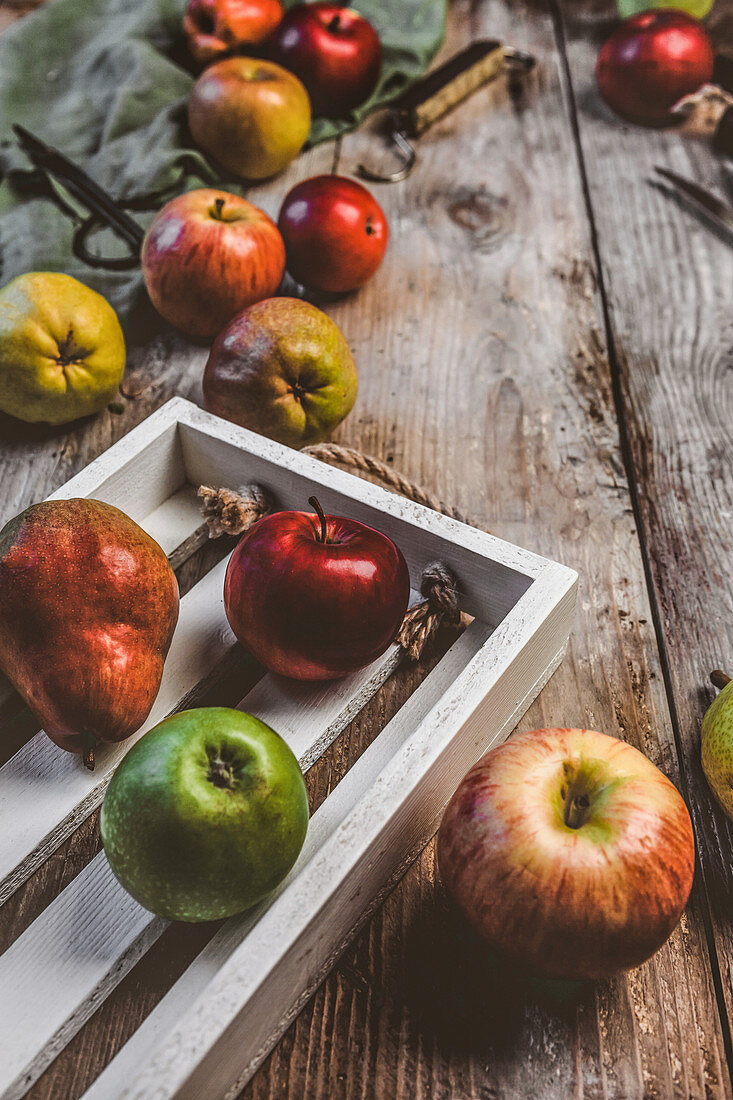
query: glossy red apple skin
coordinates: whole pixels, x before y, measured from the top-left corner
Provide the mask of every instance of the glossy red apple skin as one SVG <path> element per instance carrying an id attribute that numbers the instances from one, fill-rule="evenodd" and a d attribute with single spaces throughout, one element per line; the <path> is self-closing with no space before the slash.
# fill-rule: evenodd
<path id="1" fill-rule="evenodd" d="M 335 3 L 316 2 L 296 5 L 287 12 L 272 38 L 270 50 L 274 60 L 296 74 L 304 84 L 310 97 L 314 113 L 322 117 L 342 117 L 368 99 L 377 85 L 382 66 L 382 53 L 380 40 L 372 25 L 358 12 Z"/>
<path id="2" fill-rule="evenodd" d="M 690 893 L 694 870 L 694 839 L 689 813 L 677 789 L 647 758 L 630 745 L 592 730 L 547 729 L 528 732 L 487 753 L 463 779 L 445 812 L 438 835 L 438 861 L 445 886 L 472 925 L 495 951 L 534 973 L 553 978 L 576 979 L 605 978 L 643 963 L 665 942 L 675 927 Z M 590 800 L 587 808 L 574 806 L 574 812 L 587 815 L 576 828 L 565 822 L 570 806 L 583 794 Z"/>
<path id="3" fill-rule="evenodd" d="M 321 542 L 321 522 L 316 514 L 289 511 L 274 514 L 257 522 L 240 540 L 230 560 L 225 579 L 224 602 L 228 620 L 239 641 L 269 670 L 297 680 L 324 680 L 344 676 L 367 665 L 381 655 L 393 641 L 407 609 L 410 585 L 407 565 L 397 546 L 382 533 L 357 521 L 342 517 L 326 516 L 326 542 Z"/>
<path id="4" fill-rule="evenodd" d="M 164 206 L 155 217 L 144 239 L 141 258 L 146 286 L 153 305 L 164 318 L 185 333 L 197 337 L 213 337 L 238 313 L 258 301 L 272 296 L 280 285 L 285 269 L 285 249 L 279 230 L 266 213 L 237 195 L 213 189 L 198 189 L 179 196 Z"/>
<path id="5" fill-rule="evenodd" d="M 238 49 L 261 44 L 273 33 L 283 16 L 283 8 L 280 0 L 189 0 L 183 19 L 183 29 L 187 39 L 190 51 L 195 59 L 203 63 L 208 63 Z"/>
<path id="6" fill-rule="evenodd" d="M 599 90 L 607 103 L 617 114 L 630 121 L 651 126 L 665 125 L 672 121 L 671 109 L 678 100 L 712 80 L 714 58 L 713 47 L 704 27 L 699 21 L 679 10 L 663 9 L 646 11 L 626 19 L 607 40 L 599 52 L 596 69 Z"/>
<path id="7" fill-rule="evenodd" d="M 285 242 L 288 272 L 299 282 L 308 287 L 327 292 L 342 293 L 355 290 L 371 278 L 381 264 L 388 244 L 389 232 L 387 220 L 381 208 L 369 191 L 356 181 L 340 176 L 322 175 L 301 182 L 288 193 L 280 210 L 278 226 Z"/>

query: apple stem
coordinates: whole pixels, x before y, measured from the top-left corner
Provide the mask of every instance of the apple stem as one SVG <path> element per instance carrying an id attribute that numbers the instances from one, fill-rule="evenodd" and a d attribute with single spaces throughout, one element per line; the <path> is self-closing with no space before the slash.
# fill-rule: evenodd
<path id="1" fill-rule="evenodd" d="M 721 670 L 718 669 L 711 672 L 710 679 L 714 686 L 720 690 L 726 687 L 731 681 L 731 677 Z"/>
<path id="2" fill-rule="evenodd" d="M 332 18 L 327 25 L 326 28 L 330 33 L 336 33 L 340 28 L 340 14 L 335 14 Z"/>
<path id="3" fill-rule="evenodd" d="M 317 498 L 314 496 L 310 496 L 308 502 L 314 509 L 320 520 L 320 524 L 321 526 L 319 540 L 323 543 L 327 543 L 327 536 L 326 517 L 321 505 Z"/>
<path id="4" fill-rule="evenodd" d="M 97 744 L 97 740 L 92 733 L 85 733 L 83 736 L 83 762 L 85 767 L 92 772 L 95 768 L 95 749 Z"/>
<path id="5" fill-rule="evenodd" d="M 215 217 L 220 220 L 222 219 L 222 215 L 225 203 L 225 198 L 220 197 L 215 200 Z"/>
<path id="6" fill-rule="evenodd" d="M 570 800 L 565 813 L 565 822 L 567 826 L 573 829 L 578 829 L 587 821 L 589 802 L 587 795 L 580 794 Z"/>

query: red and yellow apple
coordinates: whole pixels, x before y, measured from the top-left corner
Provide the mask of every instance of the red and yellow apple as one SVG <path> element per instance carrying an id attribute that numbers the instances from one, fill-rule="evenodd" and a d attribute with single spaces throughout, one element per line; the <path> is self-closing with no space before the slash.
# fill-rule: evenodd
<path id="1" fill-rule="evenodd" d="M 321 680 L 344 676 L 375 661 L 394 640 L 407 608 L 410 588 L 409 573 L 403 555 L 391 539 L 375 529 L 350 518 L 324 515 L 316 498 L 309 499 L 317 514 L 290 511 L 277 513 L 259 521 L 243 535 L 231 558 L 225 578 L 224 601 L 227 618 L 238 640 L 269 670 L 298 680 Z"/>
<path id="2" fill-rule="evenodd" d="M 318 0 L 313 3 L 298 4 L 287 12 L 272 38 L 271 52 L 275 60 L 296 74 L 307 88 L 315 115 L 333 118 L 342 117 L 367 100 L 376 87 L 381 70 L 382 54 L 380 40 L 372 25 L 357 11 L 329 0 Z"/>
<path id="3" fill-rule="evenodd" d="M 291 162 L 304 145 L 310 129 L 311 111 L 308 95 L 299 78 L 273 62 L 246 57 L 232 57 L 215 63 L 205 70 L 194 86 L 189 102 L 188 113 L 189 127 L 195 143 L 230 174 L 245 180 L 259 180 L 275 175 Z"/>
<path id="4" fill-rule="evenodd" d="M 283 9 L 280 0 L 189 0 L 183 19 L 183 28 L 192 56 L 200 62 L 208 63 L 238 48 L 259 45 L 269 37 L 282 19 Z"/>
<path id="5" fill-rule="evenodd" d="M 378 203 L 365 187 L 353 180 L 341 176 L 321 175 L 306 180 L 295 186 L 287 195 L 280 210 L 278 225 L 285 242 L 288 272 L 299 282 L 310 288 L 327 292 L 340 293 L 351 291 L 359 287 L 373 275 L 380 265 L 387 247 L 389 232 L 386 218 Z"/>
<path id="6" fill-rule="evenodd" d="M 141 258 L 146 287 L 154 306 L 164 318 L 187 334 L 198 337 L 214 337 L 240 310 L 275 293 L 281 281 L 285 266 L 284 244 L 276 226 L 266 213 L 237 195 L 213 189 L 197 189 L 177 197 L 165 205 L 155 217 L 144 239 Z"/>
<path id="7" fill-rule="evenodd" d="M 694 838 L 688 809 L 674 785 L 636 748 L 599 732 L 582 729 L 547 729 L 527 732 L 488 752 L 465 776 L 445 811 L 438 835 L 438 862 L 446 888 L 470 922 L 496 952 L 543 976 L 570 979 L 604 978 L 640 965 L 662 946 L 677 924 L 690 892 L 694 870 Z"/>

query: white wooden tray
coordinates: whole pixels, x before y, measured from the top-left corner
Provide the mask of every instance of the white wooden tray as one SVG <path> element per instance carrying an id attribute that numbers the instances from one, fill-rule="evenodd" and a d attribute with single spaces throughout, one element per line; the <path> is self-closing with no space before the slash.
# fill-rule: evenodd
<path id="1" fill-rule="evenodd" d="M 415 589 L 425 564 L 445 561 L 459 578 L 463 608 L 474 620 L 314 814 L 301 858 L 277 892 L 252 913 L 227 921 L 87 1092 L 87 1100 L 194 1098 L 198 1100 L 234 1095 L 266 1055 L 377 903 L 434 831 L 443 807 L 467 769 L 486 749 L 507 736 L 563 657 L 578 587 L 575 572 L 209 415 L 187 401 L 175 398 L 54 494 L 55 498 L 91 496 L 121 507 L 155 537 L 170 556 L 202 523 L 194 492 L 199 484 L 236 487 L 255 482 L 270 490 L 280 508 L 307 509 L 307 498 L 316 491 L 325 510 L 368 522 L 393 538 L 405 554 Z M 167 926 L 123 893 L 101 852 L 0 957 L 0 1098 L 20 1097 Z M 223 612 L 223 561 L 187 592 L 156 704 L 144 729 L 122 745 L 100 750 L 94 774 L 39 732 L 0 768 L 0 904 L 11 894 L 100 802 L 115 765 L 137 737 L 178 706 L 192 688 L 219 666 L 236 644 Z M 365 671 L 326 685 L 299 684 L 267 674 L 238 705 L 274 726 L 288 741 L 306 770 L 389 677 L 401 657 L 395 647 Z M 0 708 L 13 709 L 13 690 L 0 681 Z"/>

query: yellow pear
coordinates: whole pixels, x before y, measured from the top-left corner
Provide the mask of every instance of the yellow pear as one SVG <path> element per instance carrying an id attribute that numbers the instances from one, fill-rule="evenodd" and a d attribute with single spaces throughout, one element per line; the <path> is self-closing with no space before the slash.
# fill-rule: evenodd
<path id="1" fill-rule="evenodd" d="M 116 313 L 105 298 L 71 276 L 54 272 L 33 272 L 16 277 L 0 290 L 0 409 L 24 421 L 62 424 L 99 411 L 112 399 L 123 376 L 125 361 L 124 337 Z"/>

